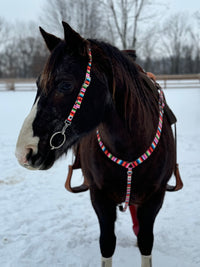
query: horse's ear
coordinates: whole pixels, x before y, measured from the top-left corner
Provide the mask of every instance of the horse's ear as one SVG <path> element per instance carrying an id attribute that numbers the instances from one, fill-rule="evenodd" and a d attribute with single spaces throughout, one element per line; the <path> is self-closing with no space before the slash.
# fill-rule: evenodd
<path id="1" fill-rule="evenodd" d="M 75 52 L 83 56 L 86 56 L 87 54 L 88 41 L 80 36 L 77 32 L 72 29 L 69 24 L 63 21 L 62 22 L 64 30 L 64 38 L 67 46 L 70 51 Z"/>
<path id="2" fill-rule="evenodd" d="M 53 35 L 48 33 L 40 27 L 39 28 L 41 33 L 47 46 L 47 48 L 51 51 L 56 47 L 61 40 L 61 39 Z"/>

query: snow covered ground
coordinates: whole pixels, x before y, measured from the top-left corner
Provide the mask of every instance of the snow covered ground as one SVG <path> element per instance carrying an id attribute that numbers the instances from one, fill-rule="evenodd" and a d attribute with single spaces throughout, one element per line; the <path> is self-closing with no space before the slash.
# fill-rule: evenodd
<path id="1" fill-rule="evenodd" d="M 16 141 L 21 125 L 33 102 L 35 92 L 0 92 L 0 145 L 1 149 L 0 158 L 0 267 L 100 267 L 100 254 L 98 241 L 99 233 L 99 228 L 96 216 L 91 206 L 88 192 L 74 195 L 66 191 L 64 186 L 68 165 L 71 161 L 71 155 L 58 161 L 49 171 L 29 171 L 19 166 L 14 155 Z M 153 267 L 200 267 L 200 161 L 199 157 L 200 145 L 200 90 L 194 89 L 186 90 L 176 89 L 164 91 L 169 104 L 176 114 L 178 119 L 178 160 L 184 185 L 184 189 L 176 193 L 167 193 L 163 207 L 157 218 L 155 225 L 155 240 L 153 252 Z M 117 246 L 113 259 L 113 267 L 119 267 L 140 266 L 140 256 L 132 230 L 131 219 L 128 210 L 125 214 L 118 212 L 118 219 L 116 223 Z M 81 173 L 77 170 L 74 174 L 77 183 L 81 182 Z"/>

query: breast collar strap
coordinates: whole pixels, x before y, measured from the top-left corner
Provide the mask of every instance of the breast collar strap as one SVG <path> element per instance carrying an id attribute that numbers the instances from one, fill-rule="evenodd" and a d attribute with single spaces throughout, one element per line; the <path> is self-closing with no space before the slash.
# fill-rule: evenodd
<path id="1" fill-rule="evenodd" d="M 161 135 L 163 122 L 164 106 L 165 106 L 164 95 L 163 91 L 160 88 L 159 95 L 159 120 L 156 134 L 153 141 L 150 146 L 145 152 L 144 154 L 143 154 L 135 160 L 131 162 L 125 161 L 116 157 L 108 151 L 104 144 L 103 144 L 98 128 L 96 132 L 97 135 L 98 143 L 101 149 L 108 158 L 117 164 L 127 169 L 127 182 L 126 195 L 124 207 L 121 205 L 119 206 L 120 210 L 121 211 L 125 212 L 129 204 L 130 200 L 131 189 L 132 177 L 133 169 L 146 160 L 152 153 L 155 149 L 158 144 Z"/>

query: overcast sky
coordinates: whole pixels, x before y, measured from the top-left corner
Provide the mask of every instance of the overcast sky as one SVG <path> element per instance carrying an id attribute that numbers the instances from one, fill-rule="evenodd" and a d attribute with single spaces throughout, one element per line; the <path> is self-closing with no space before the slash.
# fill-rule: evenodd
<path id="1" fill-rule="evenodd" d="M 46 1 L 47 0 L 0 0 L 0 17 L 2 17 L 9 21 L 21 20 L 22 21 L 37 20 L 38 17 L 40 13 L 40 10 L 43 6 Z M 167 12 L 171 13 L 185 11 L 190 11 L 190 15 L 191 14 L 196 11 L 200 10 L 200 0 L 157 0 L 158 3 L 169 3 L 169 5 L 166 11 Z"/>

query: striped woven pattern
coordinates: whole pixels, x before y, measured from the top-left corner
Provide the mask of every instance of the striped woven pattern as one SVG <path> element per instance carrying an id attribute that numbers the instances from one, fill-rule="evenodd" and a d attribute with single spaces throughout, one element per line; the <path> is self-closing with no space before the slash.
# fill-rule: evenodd
<path id="1" fill-rule="evenodd" d="M 79 109 L 83 100 L 83 98 L 85 94 L 87 88 L 90 84 L 91 80 L 90 71 L 91 73 L 92 57 L 91 50 L 90 47 L 88 51 L 89 61 L 87 67 L 87 69 L 85 79 L 83 84 L 81 88 L 77 98 L 71 111 L 66 121 L 70 124 L 77 110 L 78 109 Z"/>
<path id="2" fill-rule="evenodd" d="M 152 153 L 155 149 L 158 144 L 161 135 L 163 122 L 164 106 L 165 106 L 164 99 L 164 95 L 162 90 L 160 90 L 159 95 L 159 118 L 158 127 L 153 141 L 148 149 L 139 157 L 135 160 L 131 162 L 125 161 L 116 157 L 110 152 L 107 149 L 103 143 L 100 136 L 99 130 L 96 131 L 98 142 L 101 149 L 108 158 L 119 165 L 120 165 L 128 169 L 127 176 L 127 187 L 126 194 L 125 205 L 122 211 L 126 211 L 127 208 L 129 204 L 130 198 L 131 187 L 132 173 L 132 169 L 136 167 L 147 159 Z"/>

